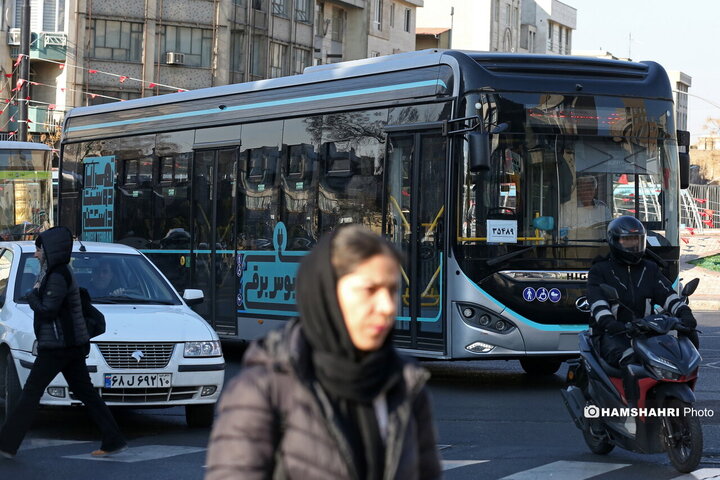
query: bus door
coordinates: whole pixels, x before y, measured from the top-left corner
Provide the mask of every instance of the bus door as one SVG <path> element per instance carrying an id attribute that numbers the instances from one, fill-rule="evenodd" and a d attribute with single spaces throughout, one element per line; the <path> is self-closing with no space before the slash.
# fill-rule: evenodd
<path id="1" fill-rule="evenodd" d="M 402 133 L 393 133 L 389 127 L 388 148 L 386 159 L 386 177 L 387 195 L 385 200 L 384 233 L 404 254 L 400 283 L 397 319 L 395 327 L 395 341 L 397 346 L 409 349 L 444 353 L 446 330 L 442 306 L 444 275 L 443 241 L 445 220 L 444 213 L 446 173 L 446 138 L 441 135 L 439 130 L 429 129 L 409 133 L 405 125 Z"/>
<path id="2" fill-rule="evenodd" d="M 233 147 L 208 150 L 196 150 L 194 154 L 192 187 L 193 211 L 193 234 L 191 271 L 193 288 L 203 289 L 205 300 L 196 309 L 215 329 L 221 335 L 237 335 L 237 327 L 235 293 L 237 289 L 234 264 L 235 260 L 236 216 L 235 212 L 236 172 L 238 149 Z"/>

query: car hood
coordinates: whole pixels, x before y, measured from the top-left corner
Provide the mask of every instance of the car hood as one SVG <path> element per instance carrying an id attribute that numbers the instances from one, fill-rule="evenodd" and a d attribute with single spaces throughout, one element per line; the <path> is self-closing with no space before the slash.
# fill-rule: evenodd
<path id="1" fill-rule="evenodd" d="M 204 319 L 184 305 L 171 306 L 163 305 L 116 305 L 94 304 L 105 316 L 106 324 L 106 331 L 103 335 L 93 338 L 93 342 L 176 342 L 214 340 L 218 339 L 216 334 Z M 28 317 L 29 321 L 26 325 L 30 334 L 33 330 L 32 323 L 33 313 L 29 306 L 25 304 L 20 304 L 17 309 Z"/>
<path id="2" fill-rule="evenodd" d="M 184 306 L 130 305 L 110 305 L 94 304 L 104 314 L 106 322 L 106 331 L 103 335 L 93 338 L 94 342 L 173 342 L 215 340 L 217 336 L 204 319 Z"/>

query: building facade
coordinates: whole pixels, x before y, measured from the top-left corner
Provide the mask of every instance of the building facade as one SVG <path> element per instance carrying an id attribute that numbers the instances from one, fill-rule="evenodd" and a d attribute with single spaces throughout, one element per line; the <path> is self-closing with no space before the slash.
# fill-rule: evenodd
<path id="1" fill-rule="evenodd" d="M 684 72 L 678 71 L 668 71 L 668 75 L 670 79 L 674 94 L 676 117 L 676 128 L 680 130 L 688 130 L 688 93 L 689 89 L 692 85 L 692 77 Z"/>
<path id="2" fill-rule="evenodd" d="M 31 0 L 33 43 L 31 49 L 31 90 L 29 131 L 35 134 L 57 132 L 66 111 L 73 107 L 119 101 L 155 95 L 302 73 L 305 67 L 315 64 L 330 63 L 415 50 L 416 9 L 424 4 L 422 0 L 125 0 Z M 9 39 L 0 48 L 6 88 L 10 105 L 0 119 L 0 136 L 17 130 L 16 103 L 21 100 L 11 90 L 20 79 L 14 66 L 18 58 L 22 0 L 6 0 L 2 20 Z"/>
<path id="3" fill-rule="evenodd" d="M 496 52 L 569 54 L 571 50 L 572 31 L 576 28 L 576 9 L 556 0 L 425 0 L 425 6 L 418 11 L 418 31 L 417 40 L 418 48 L 449 48 Z"/>

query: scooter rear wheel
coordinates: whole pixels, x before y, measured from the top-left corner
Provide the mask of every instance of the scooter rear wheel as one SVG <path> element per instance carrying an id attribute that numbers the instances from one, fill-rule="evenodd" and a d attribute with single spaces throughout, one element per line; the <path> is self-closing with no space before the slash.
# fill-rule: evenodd
<path id="1" fill-rule="evenodd" d="M 693 471 L 698 465 L 702 456 L 703 446 L 703 436 L 699 418 L 693 415 L 684 415 L 685 407 L 691 407 L 691 405 L 678 399 L 670 399 L 665 406 L 679 409 L 680 416 L 676 417 L 667 417 L 663 418 L 665 434 L 665 442 L 669 459 L 675 468 L 682 473 L 688 473 Z M 669 432 L 673 438 L 668 437 Z"/>
<path id="2" fill-rule="evenodd" d="M 583 430 L 583 435 L 585 442 L 590 450 L 594 453 L 600 455 L 605 455 L 614 449 L 614 445 L 607 441 L 606 437 L 602 437 L 594 435 L 589 428 Z"/>

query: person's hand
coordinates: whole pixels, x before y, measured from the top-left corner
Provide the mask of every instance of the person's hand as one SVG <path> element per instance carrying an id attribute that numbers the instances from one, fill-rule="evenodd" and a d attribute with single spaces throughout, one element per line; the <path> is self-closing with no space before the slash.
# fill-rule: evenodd
<path id="1" fill-rule="evenodd" d="M 636 334 L 640 333 L 640 329 L 638 325 L 636 323 L 632 322 L 627 322 L 625 325 L 625 329 L 628 334 L 628 335 L 633 336 L 638 335 Z"/>

